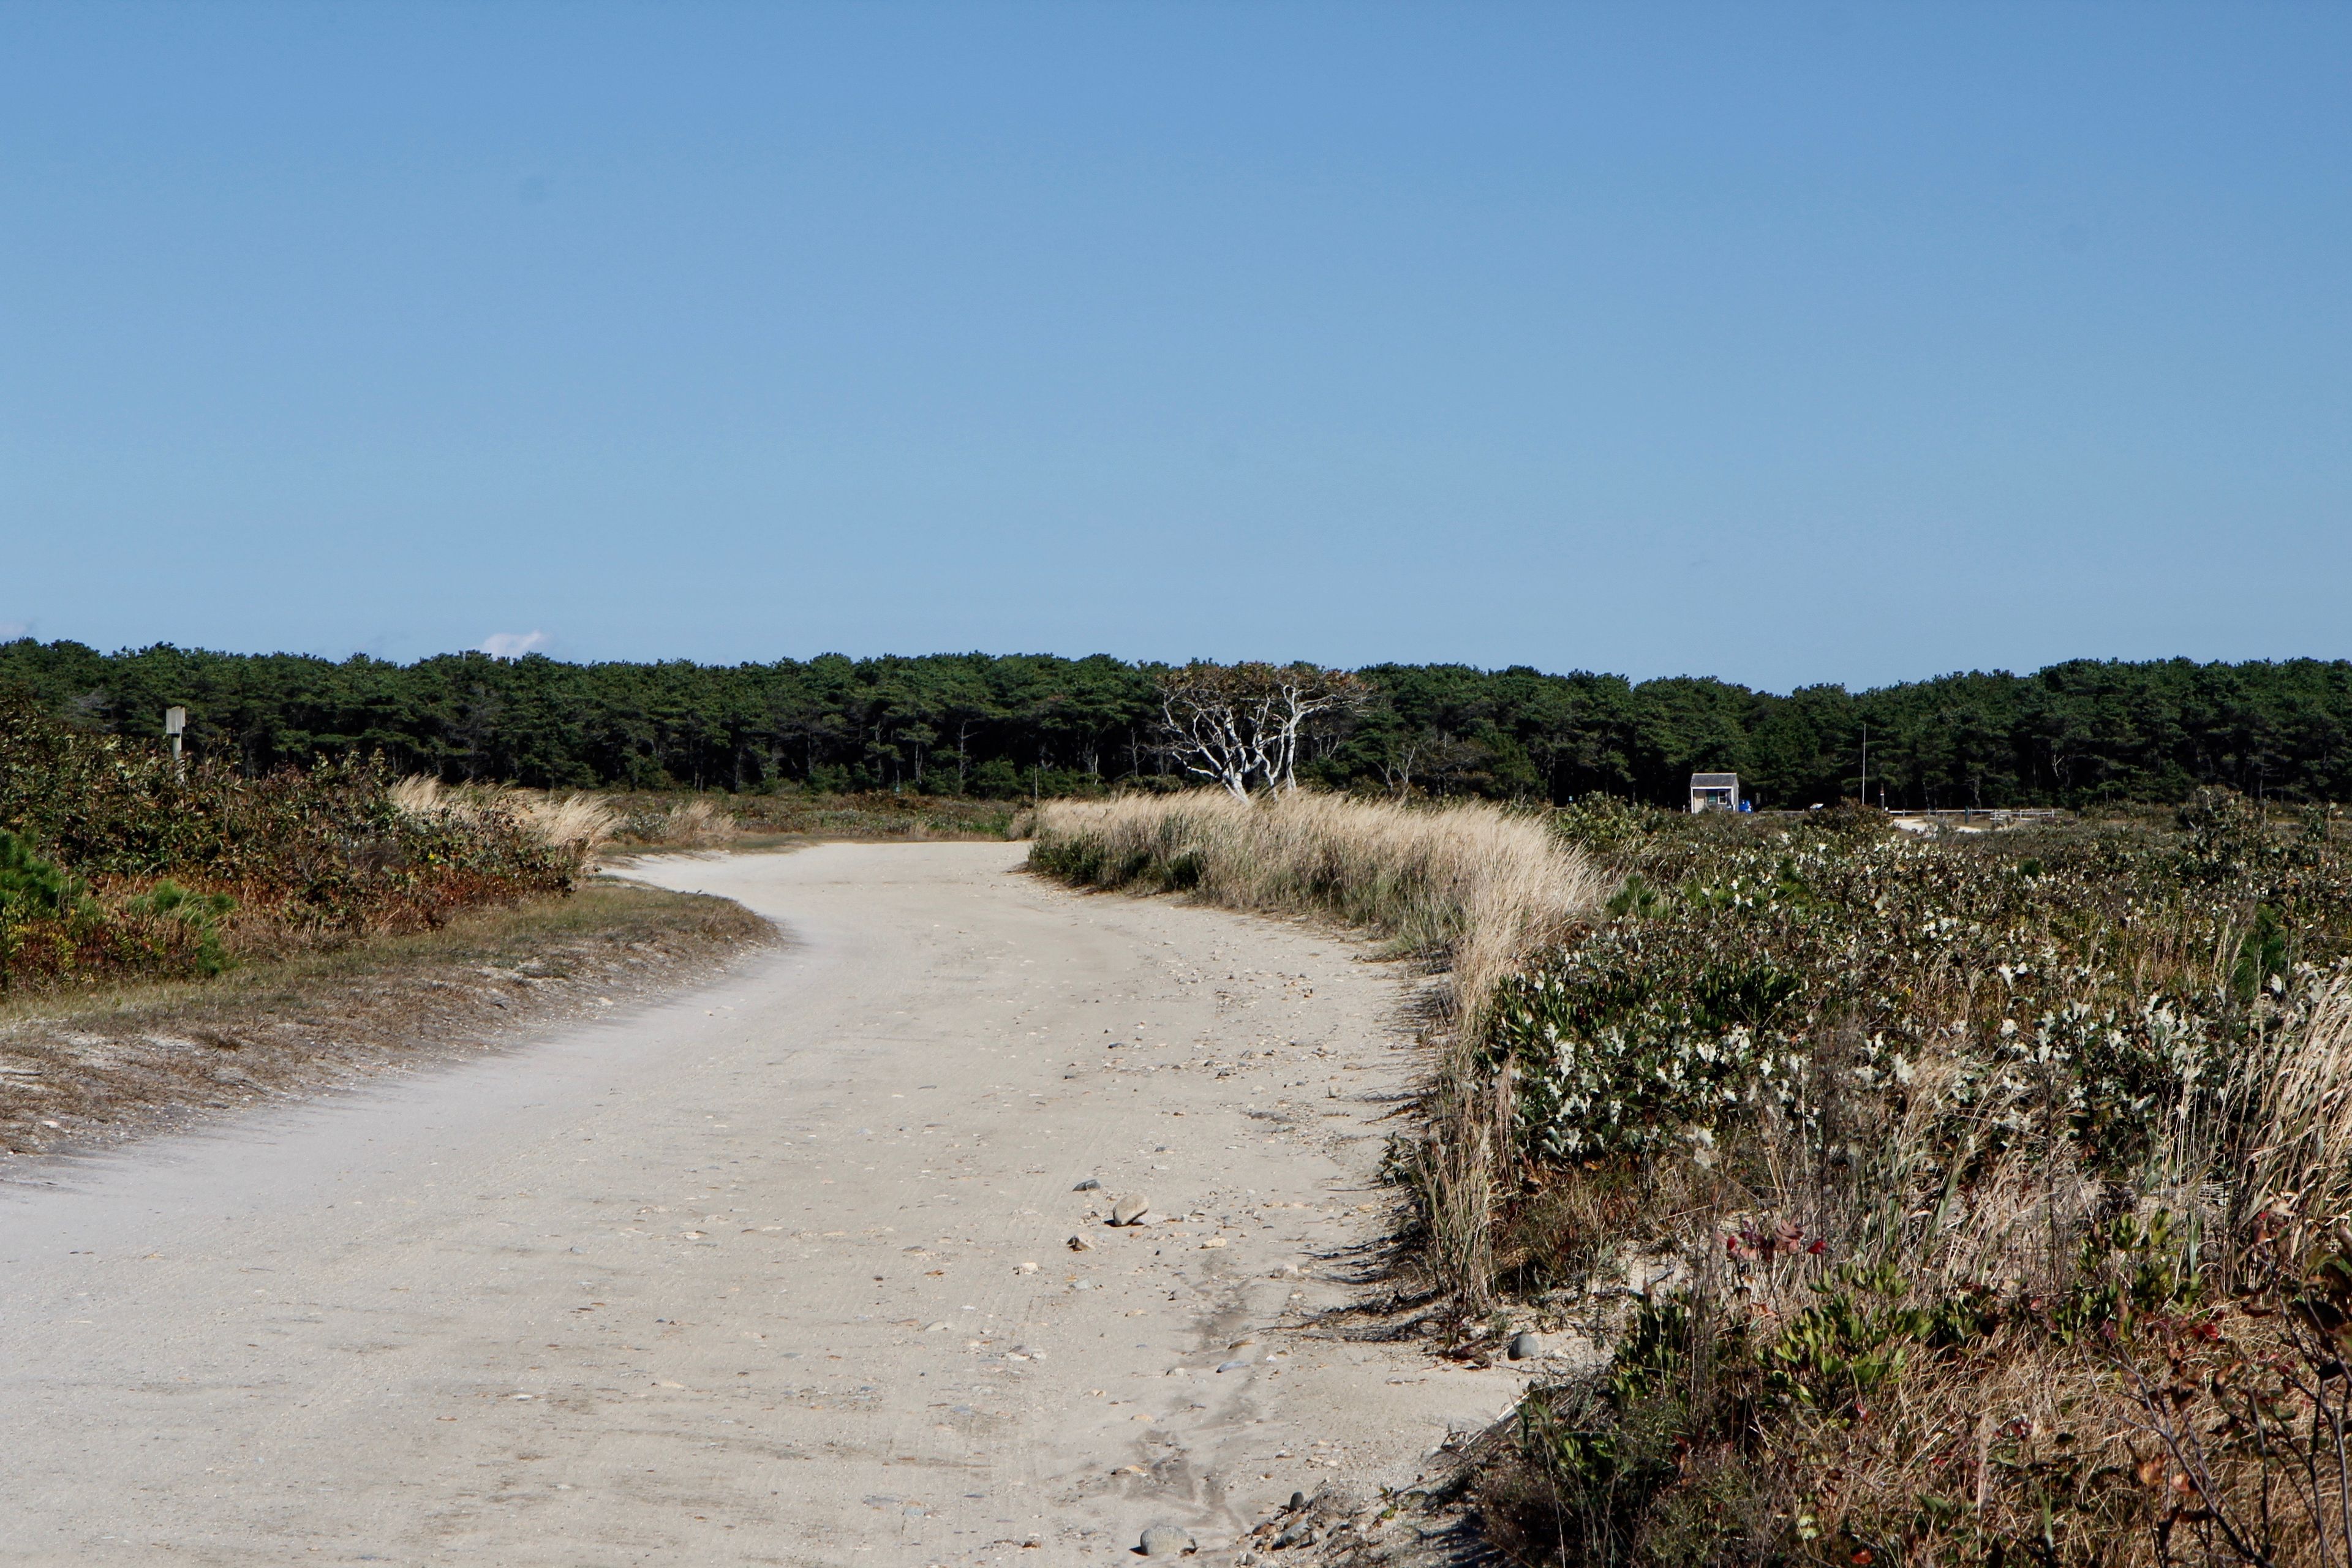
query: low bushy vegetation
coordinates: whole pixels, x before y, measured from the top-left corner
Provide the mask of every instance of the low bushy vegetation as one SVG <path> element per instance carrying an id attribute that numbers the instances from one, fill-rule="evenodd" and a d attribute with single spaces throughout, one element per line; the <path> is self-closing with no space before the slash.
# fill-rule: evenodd
<path id="1" fill-rule="evenodd" d="M 197 762 L 181 770 L 155 745 L 79 731 L 54 721 L 22 702 L 0 706 L 0 984 L 12 989 L 126 976 L 214 973 L 241 954 L 338 942 L 362 934 L 430 928 L 457 909 L 568 890 L 594 842 L 578 807 L 485 791 L 466 798 L 423 798 L 374 762 L 339 761 L 250 778 L 220 763 Z"/>
<path id="2" fill-rule="evenodd" d="M 1521 1406 L 1515 1462 L 1488 1478 L 1484 1502 L 1493 1531 L 1523 1562 L 1558 1563 L 2341 1563 L 2352 1541 L 2343 1343 L 2352 1319 L 2352 848 L 2324 810 L 2280 820 L 2235 795 L 2206 793 L 2165 829 L 2125 823 L 1917 840 L 1864 811 L 1824 813 L 1784 829 L 1604 808 L 1569 816 L 1561 830 L 1609 855 L 1624 877 L 1605 917 L 1501 984 L 1481 1042 L 1509 1163 L 1494 1218 L 1501 1283 L 1593 1327 L 1610 1352 L 1593 1376 L 1537 1392 Z"/>

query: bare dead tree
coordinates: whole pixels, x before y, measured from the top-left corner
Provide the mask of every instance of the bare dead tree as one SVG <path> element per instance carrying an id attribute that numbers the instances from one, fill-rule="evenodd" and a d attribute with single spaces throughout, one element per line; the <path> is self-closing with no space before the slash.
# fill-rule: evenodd
<path id="1" fill-rule="evenodd" d="M 1362 705 L 1368 694 L 1365 683 L 1350 673 L 1304 664 L 1279 666 L 1260 662 L 1225 666 L 1197 661 L 1161 676 L 1160 686 L 1164 730 L 1162 749 L 1188 773 L 1217 783 L 1238 798 L 1246 799 L 1254 786 L 1284 793 L 1297 789 L 1296 769 L 1301 749 L 1318 721 Z"/>
<path id="2" fill-rule="evenodd" d="M 1402 798 L 1411 792 L 1413 779 L 1433 735 L 1425 730 L 1421 734 L 1391 738 L 1378 760 L 1383 784 L 1392 795 Z"/>
<path id="3" fill-rule="evenodd" d="M 1426 726 L 1414 734 L 1390 736 L 1376 761 L 1384 785 L 1398 798 L 1411 795 L 1416 779 L 1441 781 L 1462 771 L 1473 758 L 1474 749 L 1445 731 Z"/>

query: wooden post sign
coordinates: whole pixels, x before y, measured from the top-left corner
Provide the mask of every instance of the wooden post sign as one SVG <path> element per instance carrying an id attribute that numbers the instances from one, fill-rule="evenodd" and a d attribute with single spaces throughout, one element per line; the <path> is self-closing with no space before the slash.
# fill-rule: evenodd
<path id="1" fill-rule="evenodd" d="M 186 718 L 186 710 L 184 707 L 175 705 L 166 708 L 163 717 L 163 731 L 169 740 L 174 764 L 175 776 L 184 776 L 183 737 Z"/>

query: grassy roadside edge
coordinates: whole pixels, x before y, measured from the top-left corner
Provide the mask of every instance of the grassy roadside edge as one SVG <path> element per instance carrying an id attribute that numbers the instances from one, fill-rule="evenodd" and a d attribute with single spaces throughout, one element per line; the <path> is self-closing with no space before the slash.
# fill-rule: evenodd
<path id="1" fill-rule="evenodd" d="M 570 895 L 462 910 L 436 930 L 370 938 L 250 963 L 211 979 L 137 982 L 27 994 L 0 1005 L 0 1172 L 14 1175 L 41 1155 L 100 1150 L 286 1098 L 511 1047 L 558 1025 L 692 984 L 781 936 L 772 925 L 730 900 L 599 877 Z"/>
<path id="2" fill-rule="evenodd" d="M 1218 791 L 1044 804 L 1034 816 L 1029 868 L 1076 886 L 1143 892 L 1181 891 L 1234 909 L 1264 913 L 1317 916 L 1387 939 L 1393 952 L 1447 972 L 1444 1015 L 1425 1037 L 1433 1048 L 1416 1131 L 1399 1137 L 1394 1163 L 1414 1197 L 1413 1236 L 1438 1287 L 1474 1311 L 1487 1306 L 1494 1263 L 1489 1232 L 1495 1165 L 1505 1146 L 1507 1106 L 1475 1060 L 1475 1043 L 1495 988 L 1540 950 L 1596 912 L 1611 886 L 1601 868 L 1559 838 L 1540 817 L 1479 802 L 1423 808 L 1308 793 L 1243 802 Z"/>

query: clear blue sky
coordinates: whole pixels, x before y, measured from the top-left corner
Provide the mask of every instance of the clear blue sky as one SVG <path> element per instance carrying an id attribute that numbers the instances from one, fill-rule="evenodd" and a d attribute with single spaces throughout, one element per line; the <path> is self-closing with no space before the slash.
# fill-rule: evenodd
<path id="1" fill-rule="evenodd" d="M 534 634 L 558 657 L 738 658 L 939 649 L 1467 662 L 1851 685 L 2078 657 L 2352 655 L 2352 5 L 0 5 L 0 630 L 92 642 L 410 657 Z"/>

